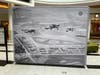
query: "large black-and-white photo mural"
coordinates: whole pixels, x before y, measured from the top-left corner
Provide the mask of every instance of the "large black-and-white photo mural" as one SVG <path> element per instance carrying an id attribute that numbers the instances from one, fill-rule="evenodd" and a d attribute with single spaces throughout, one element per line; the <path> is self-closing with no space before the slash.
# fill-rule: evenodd
<path id="1" fill-rule="evenodd" d="M 86 56 L 87 42 L 87 38 L 88 20 L 88 7 L 33 7 L 35 8 L 29 7 L 14 7 L 13 10 L 13 23 L 14 37 L 15 57 L 15 61 L 16 63 L 35 64 L 44 64 L 49 65 L 47 64 L 54 65 L 85 65 L 86 63 Z"/>

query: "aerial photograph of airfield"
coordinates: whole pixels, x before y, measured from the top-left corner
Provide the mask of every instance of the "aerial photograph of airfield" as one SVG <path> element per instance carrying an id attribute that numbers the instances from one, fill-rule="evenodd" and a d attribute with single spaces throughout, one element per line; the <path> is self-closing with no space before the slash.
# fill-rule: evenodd
<path id="1" fill-rule="evenodd" d="M 14 27 L 13 25 L 14 31 L 14 36 L 15 58 L 15 62 L 18 63 L 29 63 L 34 64 L 32 63 L 45 64 L 58 64 L 62 65 L 62 64 L 66 65 L 77 64 L 75 65 L 80 65 L 84 64 L 84 61 L 81 59 L 85 59 L 85 56 L 84 56 L 86 53 L 85 48 L 86 50 L 87 32 L 87 21 L 85 21 L 89 18 L 85 15 L 88 15 L 87 9 L 73 8 L 70 10 L 70 9 L 56 8 L 44 8 L 38 7 L 38 9 L 36 8 L 33 9 L 29 8 L 16 8 L 13 10 L 15 14 L 14 15 Z M 72 9 L 73 11 L 72 13 L 71 11 Z M 41 11 L 41 12 L 38 11 L 42 10 Z M 74 15 L 73 13 L 74 11 Z M 16 18 L 16 22 L 15 20 Z M 27 12 L 28 11 L 30 12 Z"/>

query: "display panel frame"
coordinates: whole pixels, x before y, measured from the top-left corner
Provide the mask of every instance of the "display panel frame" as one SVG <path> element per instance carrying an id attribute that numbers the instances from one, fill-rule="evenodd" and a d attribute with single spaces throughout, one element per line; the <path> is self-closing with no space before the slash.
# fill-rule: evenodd
<path id="1" fill-rule="evenodd" d="M 64 66 L 65 64 L 64 65 L 61 65 L 61 64 L 53 64 L 52 63 L 51 64 L 49 63 L 49 64 L 45 64 L 45 63 L 29 63 L 30 61 L 28 63 L 24 63 L 24 61 L 23 62 L 19 62 L 19 60 L 20 58 L 16 59 L 16 57 L 17 55 L 16 54 L 20 52 L 23 53 L 23 51 L 22 51 L 23 49 L 18 49 L 19 46 L 19 44 L 22 45 L 22 47 L 25 47 L 25 45 L 24 46 L 22 44 L 25 43 L 25 41 L 23 42 L 24 39 L 26 38 L 23 36 L 22 35 L 18 35 L 23 32 L 20 32 L 20 30 L 17 32 L 16 30 L 20 29 L 20 26 L 17 25 L 17 24 L 21 25 L 18 23 L 16 23 L 20 21 L 21 22 L 21 21 L 26 23 L 26 21 L 19 20 L 19 17 L 16 15 L 19 14 L 21 16 L 21 14 L 19 14 L 19 10 L 18 13 L 15 11 L 16 9 L 18 10 L 20 9 L 23 10 L 23 7 L 20 8 L 20 7 L 15 7 L 13 8 L 14 10 L 13 10 L 14 11 L 14 14 L 13 15 L 14 17 L 13 17 L 13 22 L 14 22 L 14 47 L 15 47 L 15 63 L 18 63 L 18 64 L 37 64 L 37 65 L 40 64 L 40 65 L 59 65 L 59 66 Z M 77 64 L 77 65 L 74 64 L 66 64 L 67 66 L 70 65 L 71 66 L 72 65 L 72 66 L 85 66 L 86 65 L 86 55 L 87 55 L 87 40 L 88 40 L 88 37 L 85 37 L 85 36 L 80 36 L 79 35 L 77 37 L 85 37 L 86 40 L 84 41 L 85 51 L 84 51 L 84 55 L 83 55 L 84 57 L 82 57 L 83 59 L 82 60 L 84 60 L 83 63 L 81 65 L 80 64 Z M 31 29 L 31 30 L 28 31 L 27 29 L 25 30 L 25 28 L 27 28 L 27 26 L 25 28 L 23 26 L 25 26 L 25 25 L 22 26 L 21 27 L 23 27 L 22 29 L 22 31 L 24 31 L 26 33 L 30 32 L 31 34 L 32 32 L 36 32 L 30 28 L 28 28 L 28 29 Z M 88 21 L 90 21 L 88 20 L 88 16 L 87 19 L 85 19 L 86 20 L 86 23 L 85 23 L 86 24 L 86 34 L 85 35 L 87 36 L 87 32 L 88 32 Z M 45 28 L 46 30 L 52 30 L 52 26 L 48 26 Z M 88 8 L 88 7 L 73 7 L 73 8 L 78 8 L 82 10 L 81 8 Z M 68 32 L 73 31 L 73 29 L 69 29 L 68 27 L 66 32 L 68 31 Z M 80 12 L 78 13 L 81 16 L 84 13 Z M 26 8 L 27 10 L 25 10 L 23 12 L 25 12 L 25 11 L 30 10 L 31 10 Z M 58 30 L 54 25 L 53 28 Z M 87 16 L 90 14 L 88 13 L 89 11 L 87 11 Z M 29 37 L 26 37 L 27 39 L 30 39 Z M 81 59 L 81 57 L 77 55 L 77 56 L 80 57 L 79 59 Z M 25 18 L 24 16 L 20 18 Z M 62 61 L 61 63 L 65 62 L 65 61 Z M 44 8 L 48 8 L 48 7 L 44 7 Z M 59 8 L 59 7 L 55 7 L 55 8 Z M 72 8 L 72 7 L 68 7 L 68 8 Z M 19 27 L 18 29 L 15 28 Z M 24 24 L 24 23 L 21 23 L 21 24 Z M 37 6 L 36 8 L 38 8 Z M 43 8 L 42 6 L 41 8 Z M 66 7 L 64 7 L 65 9 Z M 28 23 L 30 23 L 29 21 Z M 17 36 L 16 34 L 18 34 Z M 18 44 L 18 42 L 20 43 Z M 23 56 L 22 54 L 21 56 Z M 60 7 L 63 8 L 63 7 Z M 20 51 L 17 50 L 20 50 Z M 16 27 L 16 26 L 18 26 Z M 85 30 L 83 29 L 83 30 Z M 17 42 L 16 41 L 17 40 Z M 26 48 L 28 48 L 26 47 Z M 80 60 L 80 61 L 82 61 Z M 50 6 L 49 6 L 50 7 Z M 24 7 L 25 8 L 25 7 Z M 51 8 L 52 8 L 52 7 Z M 19 9 L 18 8 L 19 8 Z M 86 9 L 87 10 L 87 9 Z M 22 11 L 21 11 L 22 12 Z M 26 15 L 27 16 L 27 15 Z M 36 15 L 35 15 L 36 16 Z M 85 15 L 86 16 L 86 15 Z M 27 19 L 26 19 L 27 20 Z M 82 23 L 83 23 L 83 22 Z M 42 24 L 42 23 L 41 24 Z M 81 24 L 81 23 L 80 23 Z M 34 27 L 35 28 L 35 27 Z M 24 29 L 23 28 L 24 28 Z M 16 38 L 17 37 L 17 38 Z M 20 41 L 20 42 L 19 41 Z M 24 51 L 25 51 L 25 50 Z M 27 52 L 27 51 L 26 51 Z M 73 56 L 72 56 L 73 57 Z M 23 58 L 23 57 L 22 57 Z M 55 58 L 55 57 L 54 57 Z M 67 59 L 67 58 L 66 58 Z M 73 58 L 72 58 L 73 59 Z M 18 61 L 17 60 L 18 60 Z"/>

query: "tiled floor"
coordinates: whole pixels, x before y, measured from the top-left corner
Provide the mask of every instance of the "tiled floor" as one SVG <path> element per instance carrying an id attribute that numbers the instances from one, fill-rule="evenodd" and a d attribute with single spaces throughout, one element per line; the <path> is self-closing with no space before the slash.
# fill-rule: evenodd
<path id="1" fill-rule="evenodd" d="M 89 69 L 79 68 L 75 68 L 61 67 L 43 66 L 29 65 L 21 65 L 9 64 L 4 67 L 0 67 L 0 75 L 100 75 L 100 70 L 98 69 Z"/>
<path id="2" fill-rule="evenodd" d="M 74 68 L 70 67 L 60 67 L 56 66 L 58 67 L 52 66 L 46 66 L 32 65 L 24 65 L 12 64 L 8 64 L 5 66 L 0 66 L 0 75 L 100 75 L 100 69 L 86 68 L 88 69 L 82 68 L 78 68 L 72 67 Z M 87 56 L 87 64 L 90 65 L 100 65 L 100 56 Z M 9 46 L 9 52 L 10 50 L 9 55 L 9 59 L 10 61 L 14 61 L 14 55 L 12 51 L 13 51 L 13 47 L 11 46 Z M 4 60 L 5 58 L 5 49 L 2 47 L 0 47 L 0 50 L 2 50 L 2 52 L 0 52 L 0 60 Z"/>

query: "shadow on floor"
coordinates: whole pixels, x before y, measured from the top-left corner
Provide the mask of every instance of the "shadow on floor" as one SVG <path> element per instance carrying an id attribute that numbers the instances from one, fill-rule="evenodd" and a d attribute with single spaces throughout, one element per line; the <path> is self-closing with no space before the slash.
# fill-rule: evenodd
<path id="1" fill-rule="evenodd" d="M 4 66 L 8 64 L 13 64 L 13 61 L 8 61 L 8 62 L 7 64 L 6 60 L 0 60 L 0 66 Z"/>

